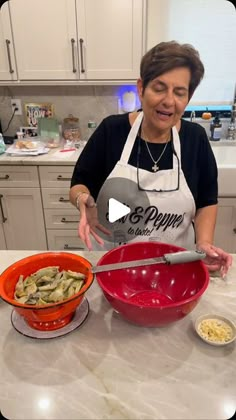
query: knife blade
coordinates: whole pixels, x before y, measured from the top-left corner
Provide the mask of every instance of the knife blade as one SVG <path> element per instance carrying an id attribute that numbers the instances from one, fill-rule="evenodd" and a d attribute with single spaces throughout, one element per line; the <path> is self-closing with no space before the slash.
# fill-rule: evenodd
<path id="1" fill-rule="evenodd" d="M 95 274 L 107 271 L 118 270 L 128 268 L 140 267 L 140 266 L 160 264 L 162 263 L 168 265 L 186 263 L 200 260 L 205 259 L 206 255 L 203 251 L 195 250 L 193 251 L 180 251 L 175 253 L 171 253 L 165 254 L 161 257 L 154 257 L 145 259 L 128 261 L 126 262 L 115 263 L 97 266 L 92 267 L 91 271 Z"/>

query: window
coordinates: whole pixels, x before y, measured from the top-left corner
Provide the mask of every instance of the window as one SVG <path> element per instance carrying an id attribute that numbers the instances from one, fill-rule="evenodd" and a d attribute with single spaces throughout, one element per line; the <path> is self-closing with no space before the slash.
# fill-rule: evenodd
<path id="1" fill-rule="evenodd" d="M 205 68 L 205 76 L 192 98 L 190 104 L 232 104 L 234 97 L 236 74 L 236 12 L 235 8 L 231 2 L 226 0 L 148 0 L 147 25 L 147 50 L 160 42 L 165 41 L 175 40 L 181 43 L 191 43 L 199 52 Z"/>

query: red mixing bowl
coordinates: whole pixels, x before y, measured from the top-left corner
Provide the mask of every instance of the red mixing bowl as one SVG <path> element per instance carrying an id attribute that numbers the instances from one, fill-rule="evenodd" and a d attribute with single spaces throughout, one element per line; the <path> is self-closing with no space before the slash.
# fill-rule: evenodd
<path id="1" fill-rule="evenodd" d="M 195 262 L 172 265 L 161 264 L 104 272 L 96 274 L 96 279 L 106 298 L 114 309 L 119 313 L 127 320 L 139 325 L 149 327 L 160 327 L 183 318 L 194 309 L 209 283 L 209 273 L 202 261 L 195 261 Z M 182 251 L 185 249 L 176 246 L 163 243 L 153 242 L 136 242 L 115 248 L 108 252 L 98 261 L 97 266 L 101 265 L 162 256 L 167 253 Z"/>
<path id="2" fill-rule="evenodd" d="M 84 295 L 92 283 L 94 277 L 91 271 L 91 263 L 82 257 L 71 253 L 59 252 L 47 252 L 30 256 L 20 260 L 8 267 L 0 276 L 0 295 L 4 301 L 12 305 L 17 312 L 22 316 L 29 325 L 32 328 L 44 331 L 51 331 L 65 326 L 70 322 L 77 308 L 80 304 Z M 15 286 L 21 274 L 24 278 L 40 269 L 49 266 L 59 266 L 59 270 L 68 270 L 80 272 L 86 275 L 85 283 L 79 292 L 70 298 L 61 302 L 45 305 L 34 306 L 20 303 L 14 299 Z"/>

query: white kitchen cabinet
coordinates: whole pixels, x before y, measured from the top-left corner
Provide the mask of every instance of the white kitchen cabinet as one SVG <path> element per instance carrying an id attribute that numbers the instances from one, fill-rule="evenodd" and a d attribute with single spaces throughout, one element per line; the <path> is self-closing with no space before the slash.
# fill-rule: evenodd
<path id="1" fill-rule="evenodd" d="M 0 250 L 4 250 L 8 249 L 6 247 L 6 243 L 5 239 L 4 230 L 2 224 L 2 215 L 1 213 L 0 228 Z"/>
<path id="2" fill-rule="evenodd" d="M 39 169 L 42 192 L 44 217 L 45 221 L 48 246 L 48 250 L 82 250 L 86 248 L 78 236 L 79 211 L 70 203 L 69 197 L 70 183 L 74 166 L 41 166 Z"/>
<path id="3" fill-rule="evenodd" d="M 66 189 L 62 191 L 66 191 L 67 195 L 67 203 L 69 200 L 69 195 L 70 182 L 71 180 L 74 167 L 72 166 L 63 166 L 57 165 L 59 166 L 40 166 L 39 170 L 41 186 L 43 187 L 56 189 L 57 188 L 64 188 Z"/>
<path id="4" fill-rule="evenodd" d="M 11 0 L 10 8 L 19 79 L 23 81 L 32 80 L 75 80 L 134 79 L 139 76 L 139 64 L 142 53 L 143 15 L 143 0 L 25 0 Z"/>
<path id="5" fill-rule="evenodd" d="M 5 249 L 18 250 L 22 249 L 37 250 L 46 250 L 47 246 L 41 196 L 37 167 L 28 167 L 13 165 L 2 165 L 0 168 L 0 222 L 1 226 L 0 235 L 0 245 L 4 247 L 5 241 Z"/>
<path id="6" fill-rule="evenodd" d="M 36 187 L 40 188 L 38 173 L 36 166 L 31 166 L 9 165 L 0 165 L 0 188 L 4 187 L 9 188 L 14 187 L 21 188 Z"/>
<path id="7" fill-rule="evenodd" d="M 16 53 L 16 57 L 19 77 L 20 80 L 46 80 L 57 79 L 74 80 L 78 77 L 77 44 L 75 0 L 11 0 L 10 5 L 10 9 Z M 72 54 L 74 54 L 75 62 L 73 66 Z"/>
<path id="8" fill-rule="evenodd" d="M 60 230 L 52 229 L 54 230 L 49 230 L 47 231 L 48 239 L 48 246 L 49 250 L 61 250 L 74 251 L 85 250 L 85 247 L 82 241 L 78 238 L 78 234 L 76 230 Z"/>
<path id="9" fill-rule="evenodd" d="M 40 250 L 44 250 L 47 248 L 41 200 L 40 189 L 26 188 L 0 188 L 0 196 L 3 211 L 1 216 L 2 218 L 2 228 L 3 226 L 5 236 L 7 249 L 16 250 L 24 249 L 33 250 L 35 249 Z"/>
<path id="10" fill-rule="evenodd" d="M 0 81 L 10 81 L 17 80 L 17 74 L 15 58 L 14 47 L 11 27 L 9 11 L 9 2 L 5 2 L 2 6 L 0 10 Z"/>
<path id="11" fill-rule="evenodd" d="M 77 0 L 78 40 L 80 55 L 80 77 L 84 79 L 136 79 L 139 75 L 139 66 L 142 53 L 143 25 L 143 0 Z M 82 56 L 83 64 L 81 61 Z"/>
<path id="12" fill-rule="evenodd" d="M 76 232 L 77 232 L 79 220 L 79 212 L 74 207 L 73 209 L 71 204 L 70 209 L 45 209 L 45 220 L 46 228 L 49 229 L 72 229 Z"/>
<path id="13" fill-rule="evenodd" d="M 220 247 L 226 251 L 232 253 L 236 253 L 236 196 L 231 198 L 219 198 L 218 209 L 217 221 L 216 225 L 215 234 L 214 244 Z"/>
<path id="14" fill-rule="evenodd" d="M 57 187 L 53 188 L 43 188 L 46 186 L 42 185 L 42 192 L 43 204 L 44 208 L 49 209 L 58 209 L 64 212 L 64 211 L 72 208 L 72 206 L 69 199 L 69 186 L 68 188 L 64 188 L 57 185 Z"/>

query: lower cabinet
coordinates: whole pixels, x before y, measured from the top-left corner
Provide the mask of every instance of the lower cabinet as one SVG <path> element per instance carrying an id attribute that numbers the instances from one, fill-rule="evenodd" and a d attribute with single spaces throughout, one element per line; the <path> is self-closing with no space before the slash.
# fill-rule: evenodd
<path id="1" fill-rule="evenodd" d="M 3 245 L 3 249 L 20 250 L 24 249 L 29 250 L 43 250 L 47 249 L 41 198 L 40 189 L 26 188 L 1 188 L 0 192 L 1 208 L 1 223 L 0 244 Z M 3 238 L 5 238 L 5 245 L 4 247 Z"/>
<path id="2" fill-rule="evenodd" d="M 13 165 L 0 165 L 0 249 L 19 250 L 82 250 L 86 248 L 78 236 L 77 232 L 79 219 L 79 211 L 73 207 L 69 199 L 70 182 L 74 166 L 57 166 L 53 165 L 49 166 Z"/>
<path id="3" fill-rule="evenodd" d="M 47 245 L 41 195 L 40 185 L 39 181 L 38 170 L 36 166 L 8 165 L 0 165 L 0 245 L 1 249 L 19 250 L 43 250 L 47 249 Z"/>
<path id="4" fill-rule="evenodd" d="M 72 206 L 69 199 L 70 181 L 74 167 L 66 166 L 43 166 L 39 168 L 42 192 L 44 214 L 48 247 L 49 250 L 69 250 L 73 251 L 80 250 L 84 250 L 85 246 L 78 236 L 78 231 L 79 213 L 77 209 Z"/>
<path id="5" fill-rule="evenodd" d="M 48 245 L 49 250 L 60 250 L 75 251 L 82 250 L 86 249 L 82 241 L 78 238 L 77 229 L 73 230 L 69 230 L 65 231 L 65 230 L 54 229 L 50 230 L 48 229 L 47 231 Z"/>
<path id="6" fill-rule="evenodd" d="M 83 250 L 84 246 L 83 242 L 79 239 L 77 231 L 78 230 L 79 214 L 77 210 L 73 208 L 71 204 L 69 204 L 71 209 L 63 208 L 65 209 L 45 209 L 45 220 L 48 243 L 49 250 Z M 68 191 L 66 191 L 63 195 L 68 195 Z"/>
<path id="7" fill-rule="evenodd" d="M 0 248 L 1 250 L 5 250 L 7 249 L 6 244 L 5 238 L 4 231 L 2 224 L 0 224 Z"/>
<path id="8" fill-rule="evenodd" d="M 219 247 L 230 253 L 236 253 L 236 197 L 223 198 L 220 197 L 218 201 L 218 211 L 216 227 L 215 232 L 214 244 Z"/>

